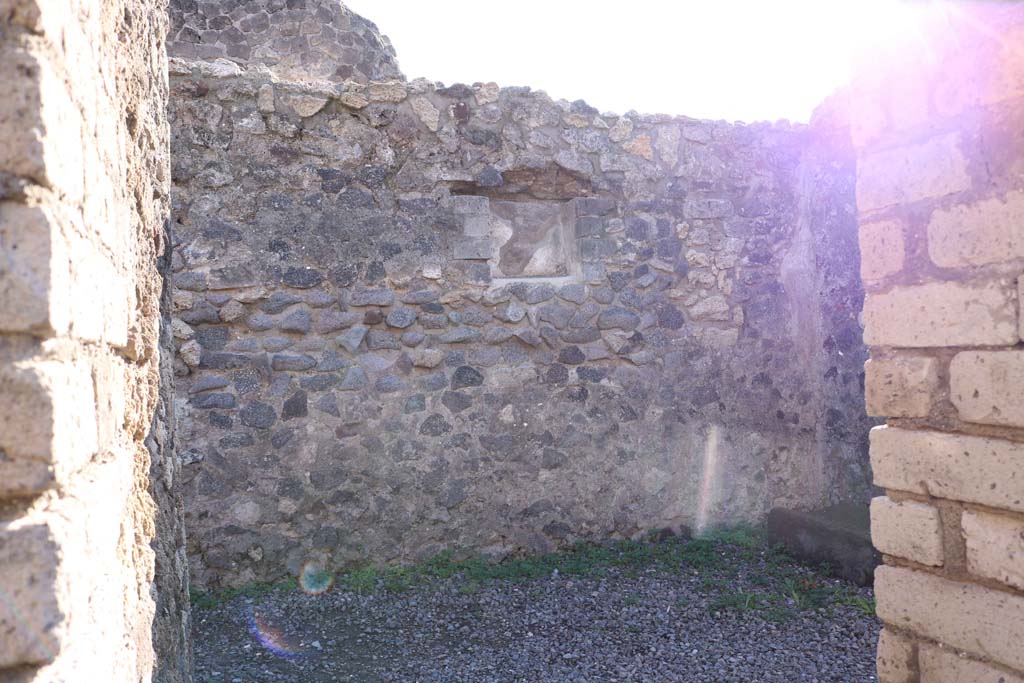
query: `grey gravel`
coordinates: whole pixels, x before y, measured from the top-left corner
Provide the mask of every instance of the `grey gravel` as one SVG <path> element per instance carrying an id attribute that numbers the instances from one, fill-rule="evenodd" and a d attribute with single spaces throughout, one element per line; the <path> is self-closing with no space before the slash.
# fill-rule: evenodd
<path id="1" fill-rule="evenodd" d="M 790 601 L 791 617 L 775 622 L 765 610 L 716 609 L 715 600 L 725 591 L 786 592 L 781 580 L 766 573 L 763 563 L 746 559 L 740 567 L 729 557 L 729 570 L 606 569 L 600 575 L 574 576 L 553 575 L 522 582 L 491 580 L 479 584 L 459 577 L 422 584 L 398 594 L 381 589 L 365 596 L 335 586 L 320 596 L 282 589 L 257 598 L 238 597 L 214 607 L 196 608 L 193 626 L 197 682 L 292 683 L 350 682 L 485 683 L 523 683 L 619 681 L 681 683 L 813 682 L 858 683 L 876 681 L 874 655 L 879 624 L 875 617 L 842 603 L 801 610 Z M 799 567 L 799 576 L 870 599 L 872 593 Z M 274 652 L 269 643 L 285 643 L 291 653 Z"/>

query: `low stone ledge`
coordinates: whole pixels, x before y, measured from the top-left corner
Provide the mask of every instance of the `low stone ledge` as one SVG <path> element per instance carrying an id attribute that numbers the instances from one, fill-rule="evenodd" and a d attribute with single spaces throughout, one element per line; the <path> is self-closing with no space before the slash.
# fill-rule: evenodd
<path id="1" fill-rule="evenodd" d="M 776 508 L 770 511 L 767 520 L 769 541 L 782 545 L 797 558 L 808 562 L 832 565 L 840 576 L 859 585 L 868 585 L 872 583 L 874 570 L 881 562 L 881 557 L 871 544 L 868 506 L 845 503 L 826 508 L 806 511 Z"/>

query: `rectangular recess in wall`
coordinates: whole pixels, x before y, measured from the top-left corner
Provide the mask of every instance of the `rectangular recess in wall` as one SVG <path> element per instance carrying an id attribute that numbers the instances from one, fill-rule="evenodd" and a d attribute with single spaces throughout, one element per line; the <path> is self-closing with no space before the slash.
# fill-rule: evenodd
<path id="1" fill-rule="evenodd" d="M 458 259 L 487 260 L 494 281 L 538 280 L 575 281 L 581 277 L 580 243 L 577 238 L 575 200 L 526 200 L 494 199 L 478 195 L 459 195 L 454 198 L 454 206 L 463 219 L 463 237 L 456 243 L 454 257 Z"/>

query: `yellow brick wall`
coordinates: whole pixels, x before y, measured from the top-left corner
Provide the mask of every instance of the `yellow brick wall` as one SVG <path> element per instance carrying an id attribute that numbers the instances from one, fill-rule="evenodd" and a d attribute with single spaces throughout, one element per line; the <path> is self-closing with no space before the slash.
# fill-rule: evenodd
<path id="1" fill-rule="evenodd" d="M 886 491 L 872 502 L 872 537 L 886 564 L 875 573 L 878 613 L 885 625 L 878 646 L 879 683 L 1010 683 L 1024 680 L 1024 316 L 1021 312 L 1024 258 L 1024 5 L 1017 3 L 960 3 L 922 11 L 918 35 L 863 56 L 850 96 L 853 135 L 858 157 L 857 194 L 865 301 L 863 321 L 872 359 L 866 364 L 866 403 L 869 414 L 889 418 L 870 435 L 874 483 Z"/>
<path id="2" fill-rule="evenodd" d="M 174 455 L 169 355 L 160 330 L 170 322 L 160 263 L 168 260 L 169 144 L 167 119 L 166 2 L 155 0 L 0 0 L 0 195 L 0 680 L 38 683 L 88 681 L 182 683 L 191 679 L 181 510 L 177 508 L 178 465 Z"/>

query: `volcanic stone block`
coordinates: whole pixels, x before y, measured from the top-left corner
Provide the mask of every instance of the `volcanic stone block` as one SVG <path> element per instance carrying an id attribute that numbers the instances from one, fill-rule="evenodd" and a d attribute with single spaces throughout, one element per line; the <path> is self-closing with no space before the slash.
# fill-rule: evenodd
<path id="1" fill-rule="evenodd" d="M 458 343 L 475 342 L 481 338 L 481 333 L 469 327 L 458 327 L 442 334 L 436 339 L 443 343 Z"/>
<path id="2" fill-rule="evenodd" d="M 425 340 L 426 336 L 424 333 L 418 330 L 404 332 L 400 339 L 402 345 L 409 347 L 417 347 Z"/>
<path id="3" fill-rule="evenodd" d="M 234 408 L 236 404 L 236 400 L 234 395 L 229 393 L 204 393 L 193 396 L 190 400 L 190 404 L 195 407 L 201 409 L 229 409 Z"/>
<path id="4" fill-rule="evenodd" d="M 350 352 L 356 352 L 366 335 L 369 328 L 362 325 L 355 325 L 344 333 L 336 338 L 336 342 Z"/>
<path id="5" fill-rule="evenodd" d="M 558 355 L 558 361 L 567 365 L 578 365 L 582 363 L 586 360 L 584 355 L 578 346 L 568 346 L 562 349 L 561 349 Z"/>
<path id="6" fill-rule="evenodd" d="M 309 310 L 300 309 L 289 314 L 284 318 L 279 325 L 279 329 L 283 331 L 297 332 L 303 334 L 308 333 L 311 328 L 311 316 Z"/>
<path id="7" fill-rule="evenodd" d="M 374 386 L 376 390 L 381 393 L 393 393 L 406 388 L 407 384 L 398 376 L 391 374 L 386 374 L 377 379 Z"/>
<path id="8" fill-rule="evenodd" d="M 268 314 L 277 314 L 282 312 L 289 307 L 302 301 L 302 297 L 295 293 L 278 291 L 273 293 L 268 299 L 259 304 L 260 310 Z"/>
<path id="9" fill-rule="evenodd" d="M 545 322 L 549 322 L 559 329 L 563 329 L 568 325 L 573 313 L 571 309 L 554 302 L 542 306 L 538 309 L 539 319 Z"/>
<path id="10" fill-rule="evenodd" d="M 262 313 L 256 313 L 246 318 L 246 326 L 252 331 L 265 331 L 271 329 L 274 324 L 273 318 L 269 315 Z"/>
<path id="11" fill-rule="evenodd" d="M 284 402 L 282 412 L 282 419 L 287 420 L 298 417 L 306 417 L 308 414 L 308 400 L 307 393 L 302 390 L 297 391 Z"/>
<path id="12" fill-rule="evenodd" d="M 321 283 L 324 279 L 323 274 L 309 267 L 300 267 L 296 268 L 289 268 L 282 277 L 282 282 L 288 286 L 301 289 L 307 289 L 315 286 Z"/>
<path id="13" fill-rule="evenodd" d="M 257 401 L 253 401 L 242 408 L 239 412 L 240 419 L 245 426 L 261 429 L 268 429 L 277 421 L 277 413 L 270 405 Z"/>
<path id="14" fill-rule="evenodd" d="M 521 321 L 526 315 L 526 311 L 518 302 L 509 302 L 497 307 L 494 312 L 495 317 L 504 322 L 515 323 Z"/>
<path id="15" fill-rule="evenodd" d="M 541 303 L 550 299 L 555 295 L 555 289 L 550 285 L 545 283 L 543 284 L 537 284 L 527 287 L 522 297 L 523 301 L 528 304 L 533 305 Z"/>
<path id="16" fill-rule="evenodd" d="M 598 327 L 603 330 L 611 329 L 634 330 L 640 323 L 640 317 L 631 311 L 618 307 L 610 307 L 602 311 L 598 319 Z"/>
<path id="17" fill-rule="evenodd" d="M 575 304 L 582 304 L 586 299 L 587 294 L 586 287 L 581 284 L 567 284 L 559 288 L 557 294 L 562 299 Z"/>
<path id="18" fill-rule="evenodd" d="M 356 365 L 348 369 L 340 387 L 344 391 L 351 391 L 361 389 L 367 386 L 369 382 L 368 378 L 364 370 Z"/>
<path id="19" fill-rule="evenodd" d="M 415 367 L 434 368 L 441 364 L 443 357 L 443 353 L 437 349 L 419 349 L 412 354 L 412 362 Z"/>
<path id="20" fill-rule="evenodd" d="M 386 289 L 363 289 L 352 292 L 349 303 L 353 306 L 390 306 L 394 301 L 395 296 L 393 291 Z"/>
<path id="21" fill-rule="evenodd" d="M 363 314 L 352 311 L 347 311 L 341 312 L 340 311 L 321 311 L 318 315 L 317 321 L 314 327 L 315 331 L 322 334 L 350 327 L 360 322 L 363 318 Z"/>
<path id="22" fill-rule="evenodd" d="M 299 371 L 307 370 L 317 365 L 316 361 L 313 357 L 306 355 L 294 355 L 274 354 L 271 365 L 274 370 Z"/>
<path id="23" fill-rule="evenodd" d="M 459 366 L 452 375 L 451 386 L 453 390 L 455 390 L 466 387 L 479 386 L 483 384 L 484 378 L 480 372 L 471 366 Z"/>
<path id="24" fill-rule="evenodd" d="M 435 413 L 427 417 L 419 427 L 419 433 L 424 435 L 435 436 L 439 436 L 448 433 L 452 430 L 452 425 L 444 419 L 442 415 Z"/>
<path id="25" fill-rule="evenodd" d="M 392 333 L 381 330 L 370 330 L 367 336 L 367 345 L 370 350 L 398 349 L 400 347 L 398 339 Z"/>
<path id="26" fill-rule="evenodd" d="M 414 305 L 419 305 L 431 303 L 437 301 L 439 297 L 438 293 L 432 290 L 423 289 L 406 293 L 400 296 L 400 300 L 404 303 Z"/>
<path id="27" fill-rule="evenodd" d="M 390 311 L 387 315 L 385 320 L 388 326 L 402 329 L 408 327 L 414 323 L 417 317 L 417 312 L 411 308 L 403 307 L 397 307 Z"/>

